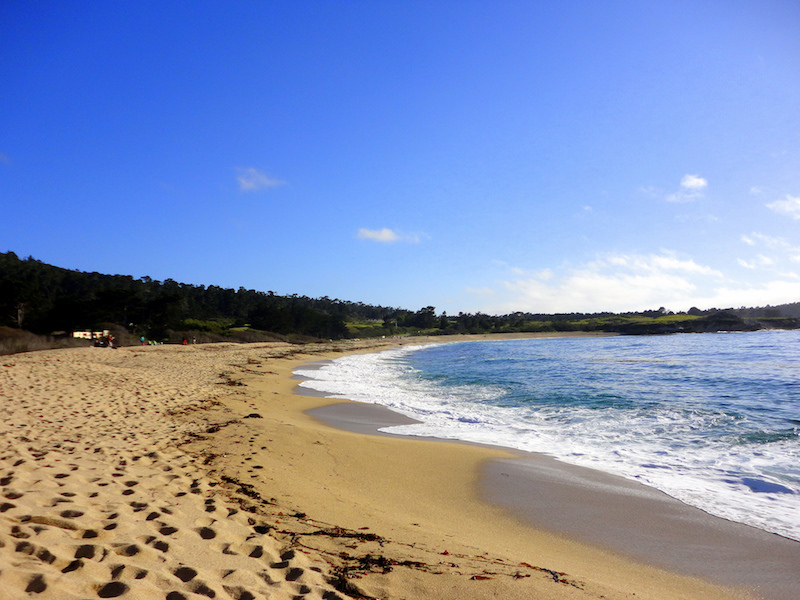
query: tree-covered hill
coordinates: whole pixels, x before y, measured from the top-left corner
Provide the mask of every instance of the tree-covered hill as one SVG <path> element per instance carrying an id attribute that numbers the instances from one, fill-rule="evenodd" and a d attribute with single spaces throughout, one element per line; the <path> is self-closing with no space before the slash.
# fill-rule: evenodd
<path id="1" fill-rule="evenodd" d="M 70 270 L 49 265 L 30 257 L 21 260 L 14 252 L 0 253 L 0 327 L 42 335 L 67 334 L 74 330 L 112 328 L 134 340 L 142 336 L 154 341 L 178 341 L 187 335 L 202 341 L 229 339 L 248 341 L 276 338 L 304 340 L 318 338 L 333 339 L 414 333 L 439 334 L 556 331 L 603 331 L 633 334 L 650 334 L 689 331 L 741 331 L 765 328 L 800 328 L 800 302 L 775 307 L 701 310 L 694 308 L 683 314 L 675 314 L 663 308 L 638 313 L 540 314 L 518 312 L 500 316 L 479 313 L 437 314 L 433 305 L 414 311 L 335 299 L 277 295 L 272 292 L 184 284 L 168 279 L 164 281 Z"/>
<path id="2" fill-rule="evenodd" d="M 157 340 L 168 339 L 170 331 L 187 330 L 221 332 L 227 329 L 246 326 L 283 335 L 293 334 L 321 338 L 339 338 L 348 335 L 342 315 L 362 313 L 365 319 L 371 315 L 367 306 L 327 300 L 293 296 L 287 297 L 242 288 L 238 290 L 182 284 L 172 280 L 156 281 L 146 277 L 137 280 L 130 276 L 80 272 L 52 266 L 31 258 L 21 260 L 12 252 L 0 254 L 0 325 L 8 325 L 40 334 L 96 328 L 104 324 L 117 324 L 134 334 Z"/>

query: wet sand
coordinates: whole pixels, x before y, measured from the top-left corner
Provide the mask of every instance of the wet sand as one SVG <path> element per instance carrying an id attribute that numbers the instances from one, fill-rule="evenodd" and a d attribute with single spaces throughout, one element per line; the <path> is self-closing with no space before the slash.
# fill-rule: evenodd
<path id="1" fill-rule="evenodd" d="M 481 469 L 481 495 L 488 502 L 507 509 L 513 515 L 533 527 L 616 552 L 637 561 L 730 586 L 754 588 L 762 597 L 778 600 L 797 599 L 800 568 L 800 542 L 745 525 L 716 517 L 679 501 L 655 489 L 621 477 L 566 463 L 545 455 L 509 450 L 517 457 L 490 460 Z M 331 426 L 359 433 L 388 436 L 394 435 L 378 429 L 413 423 L 412 419 L 380 405 L 347 402 L 333 404 L 310 410 L 309 414 Z M 396 436 L 408 439 L 418 439 L 411 436 Z"/>
<path id="2" fill-rule="evenodd" d="M 545 455 L 509 450 L 518 457 L 490 460 L 482 466 L 480 491 L 482 498 L 536 528 L 613 551 L 638 561 L 730 586 L 754 588 L 762 597 L 780 600 L 797 599 L 800 573 L 800 542 L 712 515 L 675 499 L 656 489 L 625 478 L 566 463 Z M 309 411 L 311 415 L 332 426 L 355 432 L 377 435 L 393 435 L 378 430 L 391 426 L 409 424 L 417 421 L 380 405 L 338 402 Z M 307 388 L 299 388 L 298 393 L 309 393 Z"/>
<path id="3" fill-rule="evenodd" d="M 564 463 L 545 456 L 530 455 L 523 458 L 494 461 L 484 469 L 483 489 L 486 500 L 507 508 L 533 526 L 564 534 L 578 540 L 611 549 L 632 558 L 682 573 L 706 578 L 726 585 L 755 587 L 766 598 L 792 600 L 798 597 L 800 570 L 800 542 L 745 525 L 716 517 L 681 502 L 655 489 L 627 479 Z"/>

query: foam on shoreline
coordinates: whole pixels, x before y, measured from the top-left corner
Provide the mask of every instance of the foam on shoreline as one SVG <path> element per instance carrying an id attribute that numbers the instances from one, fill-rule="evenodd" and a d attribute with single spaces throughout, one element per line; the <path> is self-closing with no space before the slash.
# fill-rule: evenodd
<path id="1" fill-rule="evenodd" d="M 674 571 L 708 579 L 725 585 L 757 588 L 765 597 L 791 600 L 796 597 L 796 579 L 800 562 L 800 543 L 756 528 L 717 517 L 681 502 L 655 489 L 622 477 L 562 462 L 547 455 L 511 450 L 519 456 L 486 461 L 481 470 L 481 496 L 491 503 L 507 509 L 516 516 L 534 527 L 618 552 L 631 558 Z M 418 439 L 412 436 L 385 433 L 382 429 L 414 420 L 380 405 L 339 402 L 311 410 L 309 414 L 332 426 L 359 433 Z"/>

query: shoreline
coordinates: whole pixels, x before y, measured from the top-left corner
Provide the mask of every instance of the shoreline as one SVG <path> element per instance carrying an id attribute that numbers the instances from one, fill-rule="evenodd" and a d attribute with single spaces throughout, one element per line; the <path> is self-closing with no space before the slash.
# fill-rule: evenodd
<path id="1" fill-rule="evenodd" d="M 800 570 L 800 542 L 759 528 L 715 516 L 680 501 L 654 488 L 623 477 L 567 463 L 548 455 L 497 446 L 381 432 L 379 428 L 419 422 L 384 406 L 330 398 L 333 403 L 306 412 L 329 426 L 357 433 L 467 444 L 509 451 L 515 458 L 496 458 L 486 461 L 480 469 L 479 496 L 490 504 L 501 508 L 533 527 L 610 550 L 640 562 L 706 579 L 722 585 L 759 589 L 768 598 L 793 599 L 796 595 L 796 575 Z M 325 394 L 297 386 L 297 393 Z"/>
<path id="2" fill-rule="evenodd" d="M 749 587 L 757 590 L 767 598 L 790 600 L 797 595 L 797 574 L 800 570 L 800 542 L 756 527 L 718 517 L 682 502 L 654 488 L 621 477 L 559 461 L 546 456 L 528 456 L 522 458 L 491 461 L 482 472 L 484 497 L 534 526 L 559 533 L 592 545 L 611 549 L 633 559 L 673 571 L 707 579 L 723 585 Z"/>
<path id="3" fill-rule="evenodd" d="M 237 600 L 257 598 L 365 598 L 518 599 L 538 597 L 590 600 L 631 598 L 742 599 L 758 595 L 634 561 L 614 552 L 535 527 L 481 497 L 479 475 L 484 465 L 519 457 L 505 449 L 350 432 L 325 425 L 305 412 L 332 403 L 330 399 L 296 395 L 292 373 L 300 364 L 424 341 L 407 338 L 297 346 L 279 343 L 47 351 L 4 357 L 0 374 L 0 487 L 0 586 L 11 600 L 34 597 L 44 600 L 77 600 L 96 597 L 184 600 L 203 596 Z M 427 338 L 427 342 L 466 341 L 465 335 L 455 339 Z"/>

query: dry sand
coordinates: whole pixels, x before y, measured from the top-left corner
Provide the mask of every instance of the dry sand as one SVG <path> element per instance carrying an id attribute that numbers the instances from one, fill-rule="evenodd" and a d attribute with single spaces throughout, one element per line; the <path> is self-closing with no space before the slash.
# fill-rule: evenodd
<path id="1" fill-rule="evenodd" d="M 489 460 L 513 458 L 506 450 L 453 443 L 367 435 L 331 428 L 304 412 L 331 403 L 326 399 L 293 394 L 292 370 L 304 362 L 337 357 L 341 352 L 373 351 L 396 341 L 299 346 L 267 344 L 59 350 L 0 357 L 0 598 L 82 599 L 119 597 L 128 599 L 375 598 L 407 599 L 638 598 L 745 598 L 757 596 L 642 564 L 609 551 L 533 528 L 507 511 L 480 500 L 479 473 Z"/>

